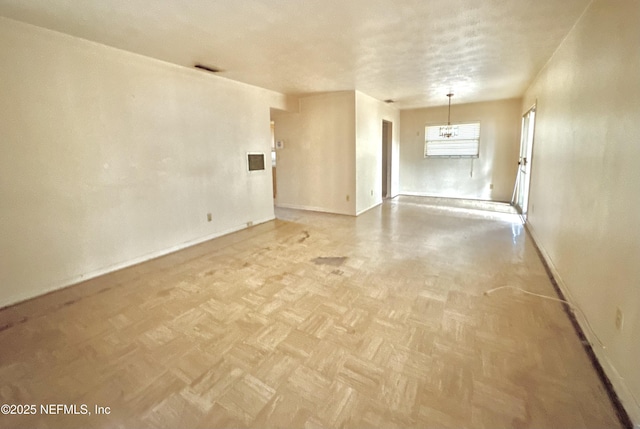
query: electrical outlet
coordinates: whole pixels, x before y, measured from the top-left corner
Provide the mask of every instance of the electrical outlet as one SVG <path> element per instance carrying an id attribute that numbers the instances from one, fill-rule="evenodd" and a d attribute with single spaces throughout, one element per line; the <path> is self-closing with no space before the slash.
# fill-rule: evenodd
<path id="1" fill-rule="evenodd" d="M 621 309 L 620 308 L 616 308 L 615 326 L 618 331 L 622 331 L 624 319 L 623 313 Z"/>
<path id="2" fill-rule="evenodd" d="M 251 221 L 250 221 L 246 223 L 247 227 L 249 227 L 253 226 L 253 222 Z"/>
<path id="3" fill-rule="evenodd" d="M 346 195 L 346 201 L 350 201 L 350 196 L 348 195 Z"/>
<path id="4" fill-rule="evenodd" d="M 375 195 L 374 194 L 374 192 L 372 189 L 370 192 L 371 196 Z"/>
<path id="5" fill-rule="evenodd" d="M 490 190 L 491 189 L 492 190 L 494 186 L 492 183 L 489 185 Z"/>
<path id="6" fill-rule="evenodd" d="M 207 213 L 207 221 L 210 222 L 212 221 L 212 215 L 211 213 Z"/>

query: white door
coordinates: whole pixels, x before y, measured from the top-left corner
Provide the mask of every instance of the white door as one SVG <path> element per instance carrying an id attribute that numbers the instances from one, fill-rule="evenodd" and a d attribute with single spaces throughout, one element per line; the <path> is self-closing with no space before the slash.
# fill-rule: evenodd
<path id="1" fill-rule="evenodd" d="M 514 203 L 521 214 L 526 218 L 528 207 L 529 188 L 530 184 L 531 162 L 535 123 L 535 105 L 523 116 L 520 153 L 518 168 L 518 176 L 516 180 L 515 200 Z"/>

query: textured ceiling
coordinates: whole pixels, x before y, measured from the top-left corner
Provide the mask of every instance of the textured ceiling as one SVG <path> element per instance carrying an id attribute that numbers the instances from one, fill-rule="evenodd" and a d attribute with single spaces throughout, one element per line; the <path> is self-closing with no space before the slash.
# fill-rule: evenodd
<path id="1" fill-rule="evenodd" d="M 521 96 L 528 85 L 550 57 L 590 2 L 586 0 L 243 0 L 0 0 L 0 15 L 188 67 L 201 63 L 223 69 L 221 76 L 289 94 L 356 89 L 381 100 L 394 99 L 398 108 L 422 107 L 447 104 L 446 92 L 455 92 L 454 103 L 494 100 Z"/>

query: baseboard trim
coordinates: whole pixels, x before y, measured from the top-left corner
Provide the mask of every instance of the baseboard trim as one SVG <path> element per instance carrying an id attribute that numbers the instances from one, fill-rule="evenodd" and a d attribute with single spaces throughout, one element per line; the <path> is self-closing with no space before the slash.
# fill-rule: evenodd
<path id="1" fill-rule="evenodd" d="M 468 197 L 456 197 L 426 193 L 407 191 L 401 191 L 397 196 L 412 196 L 421 197 L 436 198 L 440 198 L 456 200 L 466 200 L 487 202 L 500 203 L 510 204 L 510 201 L 487 199 Z"/>
<path id="2" fill-rule="evenodd" d="M 283 203 L 276 203 L 275 206 L 279 208 L 283 208 L 290 209 L 310 211 L 325 213 L 344 215 L 351 216 L 355 215 L 352 213 L 347 213 L 343 212 L 335 211 L 321 207 L 302 205 Z"/>
<path id="3" fill-rule="evenodd" d="M 564 309 L 575 329 L 596 371 L 604 384 L 610 399 L 622 424 L 629 429 L 640 429 L 640 408 L 624 379 L 611 362 L 602 348 L 591 344 L 598 344 L 598 340 L 594 337 L 582 312 L 572 312 L 569 306 L 564 304 Z M 576 302 L 566 284 L 563 280 L 545 248 L 541 245 L 538 235 L 528 221 L 525 227 L 531 238 L 554 288 L 559 297 L 577 306 Z"/>
<path id="4" fill-rule="evenodd" d="M 110 265 L 109 266 L 78 275 L 67 278 L 43 288 L 36 293 L 9 297 L 6 302 L 0 302 L 0 310 L 39 297 L 74 285 L 94 278 L 158 258 L 202 243 L 217 238 L 249 228 L 246 224 L 242 224 L 198 238 L 186 241 L 177 245 L 147 254 L 122 262 Z M 275 216 L 253 221 L 253 226 L 268 222 L 275 219 Z"/>
<path id="5" fill-rule="evenodd" d="M 369 207 L 356 212 L 356 216 L 358 216 L 370 210 L 383 204 L 383 203 L 384 202 L 380 201 Z"/>

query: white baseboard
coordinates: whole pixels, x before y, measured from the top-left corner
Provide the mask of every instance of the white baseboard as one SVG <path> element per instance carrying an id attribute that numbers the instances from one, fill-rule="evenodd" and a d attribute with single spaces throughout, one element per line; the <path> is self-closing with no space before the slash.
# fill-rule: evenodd
<path id="1" fill-rule="evenodd" d="M 275 206 L 279 208 L 283 208 L 300 210 L 311 211 L 326 213 L 354 216 L 354 213 L 347 213 L 343 212 L 335 211 L 322 207 L 302 205 L 283 203 L 276 203 Z"/>
<path id="2" fill-rule="evenodd" d="M 58 282 L 51 284 L 39 289 L 37 293 L 30 293 L 17 295 L 13 295 L 0 302 L 0 309 L 58 290 L 62 289 L 87 280 L 141 263 L 208 241 L 235 232 L 248 228 L 246 224 L 242 224 L 234 227 L 191 240 L 154 252 L 149 253 L 126 261 L 110 265 L 102 268 L 78 275 L 66 278 Z M 275 216 L 263 219 L 254 221 L 253 226 L 255 226 L 275 219 Z"/>
<path id="3" fill-rule="evenodd" d="M 302 210 L 319 212 L 344 215 L 353 216 L 355 215 L 351 213 L 348 213 L 333 211 L 325 208 L 312 206 L 301 205 L 281 203 L 277 203 L 275 207 L 284 208 Z M 356 212 L 355 216 L 358 216 L 363 213 L 383 203 L 380 201 L 369 207 Z"/>
<path id="4" fill-rule="evenodd" d="M 429 193 L 418 192 L 406 191 L 402 191 L 397 195 L 404 196 L 429 197 L 430 198 L 440 198 L 456 200 L 462 200 L 479 201 L 499 203 L 511 203 L 508 201 L 493 199 L 484 199 L 477 197 L 466 197 L 445 195 Z"/>
<path id="5" fill-rule="evenodd" d="M 370 210 L 382 204 L 382 201 L 379 201 L 377 202 L 371 206 L 367 208 L 361 210 L 357 212 L 356 211 L 356 216 L 358 216 L 364 213 L 365 212 Z"/>
<path id="6" fill-rule="evenodd" d="M 592 349 L 598 361 L 610 382 L 614 390 L 633 424 L 635 429 L 640 429 L 640 407 L 626 381 L 619 373 L 613 364 L 609 359 L 604 348 L 598 346 L 599 342 L 595 337 L 589 326 L 582 311 L 578 311 L 573 313 L 586 338 L 592 346 Z M 551 272 L 556 283 L 567 301 L 579 308 L 569 289 L 563 280 L 548 253 L 541 243 L 537 234 L 529 222 L 527 222 L 526 227 L 534 241 Z"/>
<path id="7" fill-rule="evenodd" d="M 436 195 L 429 193 L 420 192 L 406 191 L 402 191 L 397 195 L 404 196 L 411 196 L 424 197 L 443 198 L 447 198 L 444 196 L 440 195 Z"/>

